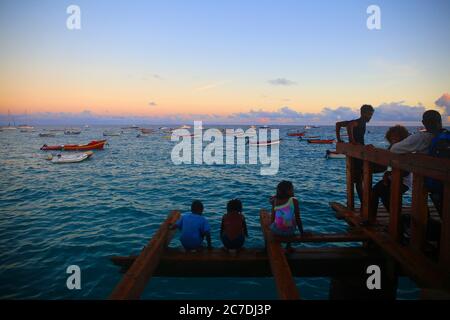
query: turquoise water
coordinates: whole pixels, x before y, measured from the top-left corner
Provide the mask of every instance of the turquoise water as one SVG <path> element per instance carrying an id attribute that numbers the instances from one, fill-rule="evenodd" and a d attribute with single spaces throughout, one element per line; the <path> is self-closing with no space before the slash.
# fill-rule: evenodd
<path id="1" fill-rule="evenodd" d="M 295 186 L 305 229 L 314 232 L 340 232 L 346 230 L 346 224 L 336 219 L 328 204 L 331 200 L 345 202 L 345 160 L 325 160 L 325 151 L 334 146 L 326 145 L 310 145 L 295 138 L 286 138 L 287 127 L 281 128 L 280 163 L 279 173 L 273 177 L 259 175 L 260 165 L 214 165 L 173 165 L 169 156 L 175 144 L 158 133 L 144 138 L 136 138 L 136 131 L 130 131 L 118 137 L 108 137 L 108 145 L 104 151 L 96 151 L 91 159 L 82 163 L 65 165 L 55 165 L 45 160 L 47 153 L 38 150 L 44 143 L 51 144 L 84 143 L 101 138 L 106 127 L 93 127 L 77 136 L 65 136 L 60 133 L 56 138 L 39 138 L 38 133 L 44 128 L 37 128 L 37 132 L 22 133 L 18 131 L 0 132 L 0 298 L 71 299 L 102 299 L 107 297 L 122 276 L 107 258 L 113 255 L 126 255 L 138 253 L 171 210 L 187 211 L 193 198 L 203 200 L 206 215 L 212 227 L 213 246 L 221 246 L 218 236 L 221 216 L 224 212 L 227 200 L 238 197 L 243 201 L 250 236 L 245 247 L 261 247 L 263 243 L 259 222 L 259 208 L 269 208 L 268 198 L 275 192 L 276 184 L 283 179 L 291 180 Z M 276 299 L 273 279 L 192 279 L 154 278 L 150 283 L 143 297 L 153 299 Z M 308 299 L 327 299 L 329 279 L 324 278 L 297 279 L 302 296 Z M 66 286 L 66 267 L 74 264 L 80 266 L 82 274 L 82 289 L 70 291 Z M 386 128 L 370 126 L 367 142 L 386 148 L 383 138 Z M 417 290 L 410 282 L 402 280 L 398 297 L 407 299 L 417 297 Z M 334 136 L 332 126 L 309 130 L 312 134 L 330 138 Z M 177 238 L 171 246 L 180 246 Z"/>

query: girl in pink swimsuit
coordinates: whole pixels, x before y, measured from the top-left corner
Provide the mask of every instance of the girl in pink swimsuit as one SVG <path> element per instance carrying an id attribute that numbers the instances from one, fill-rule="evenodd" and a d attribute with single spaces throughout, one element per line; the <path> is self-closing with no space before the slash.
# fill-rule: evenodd
<path id="1" fill-rule="evenodd" d="M 270 228 L 273 233 L 278 236 L 285 236 L 287 237 L 295 235 L 296 227 L 302 235 L 304 233 L 302 223 L 300 216 L 299 204 L 297 198 L 294 197 L 294 189 L 293 184 L 289 181 L 283 181 L 278 184 L 276 196 L 271 199 L 272 205 L 271 225 Z"/>

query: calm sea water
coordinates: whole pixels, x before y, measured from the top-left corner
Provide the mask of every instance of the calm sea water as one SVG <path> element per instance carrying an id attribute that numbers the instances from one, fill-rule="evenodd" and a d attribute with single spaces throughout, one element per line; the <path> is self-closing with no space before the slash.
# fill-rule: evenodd
<path id="1" fill-rule="evenodd" d="M 77 136 L 65 136 L 60 133 L 54 138 L 41 138 L 37 136 L 44 128 L 36 128 L 37 132 L 22 133 L 18 131 L 0 131 L 0 299 L 105 299 L 122 276 L 108 258 L 113 255 L 138 254 L 171 209 L 188 210 L 192 199 L 201 199 L 205 206 L 205 214 L 212 227 L 213 246 L 221 247 L 218 237 L 220 221 L 228 200 L 238 196 L 243 202 L 250 235 L 245 247 L 261 247 L 263 243 L 259 222 L 259 208 L 269 208 L 268 199 L 275 191 L 277 183 L 284 178 L 294 182 L 296 195 L 300 200 L 300 208 L 305 229 L 314 232 L 341 232 L 346 230 L 346 224 L 336 219 L 328 204 L 331 200 L 345 202 L 345 160 L 325 160 L 325 152 L 334 146 L 326 145 L 310 145 L 295 138 L 286 138 L 287 126 L 281 129 L 280 136 L 284 139 L 280 146 L 280 170 L 276 176 L 263 176 L 259 175 L 260 165 L 188 165 L 174 166 L 169 157 L 174 144 L 160 133 L 141 138 L 136 137 L 137 132 L 132 130 L 118 137 L 109 137 L 106 150 L 96 152 L 90 160 L 77 164 L 55 165 L 45 160 L 47 153 L 38 150 L 44 143 L 51 144 L 86 143 L 101 138 L 106 127 L 93 127 Z M 158 299 L 276 299 L 274 279 L 209 279 L 153 278 L 142 298 Z M 297 282 L 303 297 L 307 299 L 327 299 L 329 278 L 298 278 Z M 80 266 L 82 273 L 82 290 L 69 291 L 66 287 L 66 267 L 74 264 Z M 368 127 L 367 142 L 386 148 L 383 138 L 386 127 Z M 417 298 L 418 290 L 409 280 L 401 279 L 398 297 L 406 299 Z M 333 127 L 310 129 L 310 134 L 333 138 Z M 170 246 L 180 246 L 178 237 Z"/>

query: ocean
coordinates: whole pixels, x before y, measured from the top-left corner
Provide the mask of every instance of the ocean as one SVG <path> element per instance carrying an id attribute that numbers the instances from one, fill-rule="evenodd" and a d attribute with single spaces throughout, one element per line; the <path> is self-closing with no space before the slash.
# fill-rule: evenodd
<path id="1" fill-rule="evenodd" d="M 189 211 L 192 199 L 200 199 L 205 205 L 204 216 L 211 222 L 213 247 L 221 247 L 219 236 L 220 222 L 228 200 L 238 198 L 242 200 L 249 231 L 246 247 L 263 247 L 263 240 L 259 220 L 259 209 L 270 208 L 268 199 L 275 191 L 277 183 L 282 180 L 292 180 L 299 202 L 304 229 L 316 233 L 342 232 L 346 230 L 346 224 L 336 219 L 329 205 L 330 200 L 345 203 L 345 160 L 326 160 L 325 155 L 326 149 L 334 149 L 334 145 L 311 145 L 296 138 L 287 137 L 288 127 L 280 127 L 280 161 L 278 174 L 266 177 L 260 174 L 261 165 L 174 165 L 171 160 L 171 151 L 175 144 L 161 132 L 138 138 L 136 130 L 126 130 L 121 136 L 107 137 L 109 143 L 104 150 L 96 151 L 91 159 L 77 164 L 56 165 L 46 160 L 48 153 L 39 149 L 45 143 L 51 145 L 82 143 L 102 139 L 104 130 L 121 131 L 120 127 L 98 127 L 84 129 L 80 135 L 69 136 L 59 133 L 53 138 L 39 138 L 38 133 L 50 128 L 37 127 L 35 132 L 3 131 L 0 136 L 0 299 L 106 299 L 121 278 L 118 268 L 109 261 L 110 256 L 138 254 L 171 210 Z M 273 278 L 219 279 L 152 278 L 143 295 L 144 299 L 277 299 Z M 296 278 L 302 297 L 306 299 L 328 299 L 329 278 Z M 66 286 L 66 267 L 77 264 L 81 269 L 81 290 L 68 290 Z M 416 299 L 420 292 L 410 280 L 401 278 L 397 297 L 401 299 Z M 383 148 L 388 147 L 383 136 L 388 127 L 368 127 L 367 142 Z M 334 138 L 334 127 L 325 126 L 309 130 L 310 135 Z M 302 244 L 297 247 L 318 246 L 330 246 L 326 244 Z M 172 248 L 180 245 L 177 235 L 171 243 Z M 410 193 L 406 193 L 405 203 L 410 202 Z M 409 128 L 413 133 L 418 128 Z"/>

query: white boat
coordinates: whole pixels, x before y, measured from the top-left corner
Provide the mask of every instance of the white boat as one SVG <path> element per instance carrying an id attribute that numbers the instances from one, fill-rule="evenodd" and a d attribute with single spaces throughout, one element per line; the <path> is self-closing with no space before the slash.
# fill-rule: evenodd
<path id="1" fill-rule="evenodd" d="M 191 127 L 192 126 L 184 125 L 178 128 L 181 129 L 190 129 Z"/>
<path id="2" fill-rule="evenodd" d="M 121 132 L 113 131 L 107 131 L 109 130 L 103 132 L 103 136 L 119 136 L 124 132 L 120 131 Z"/>
<path id="3" fill-rule="evenodd" d="M 0 128 L 4 131 L 7 130 L 5 131 L 11 130 L 9 131 L 16 130 L 17 130 L 17 128 L 12 126 L 6 126 L 8 127 L 4 127 Z"/>
<path id="4" fill-rule="evenodd" d="M 76 154 L 63 154 L 65 155 L 60 154 L 53 156 L 55 155 L 51 155 L 46 159 L 48 160 L 55 164 L 77 163 L 78 163 L 90 158 L 93 154 L 92 150 L 87 152 Z"/>
<path id="5" fill-rule="evenodd" d="M 43 133 L 39 133 L 39 137 L 54 137 L 57 135 L 53 132 L 41 132 Z"/>
<path id="6" fill-rule="evenodd" d="M 344 154 L 337 153 L 336 151 L 331 150 L 327 150 L 326 154 L 326 158 L 329 159 L 346 159 L 346 155 Z"/>
<path id="7" fill-rule="evenodd" d="M 81 130 L 77 129 L 70 128 L 72 129 L 66 129 L 64 132 L 65 135 L 77 135 L 81 133 Z"/>

